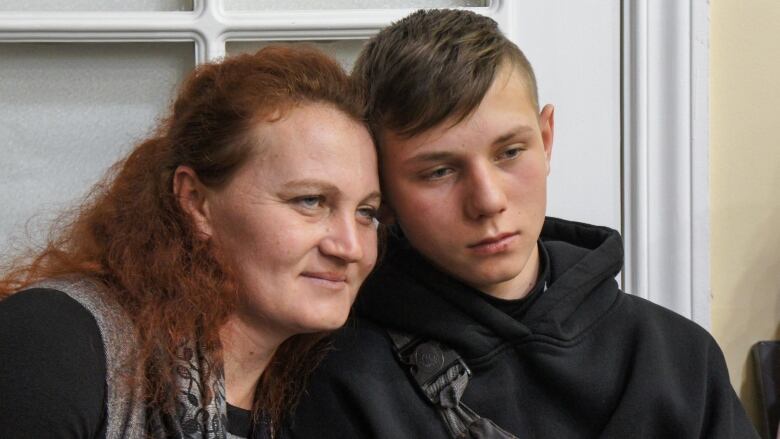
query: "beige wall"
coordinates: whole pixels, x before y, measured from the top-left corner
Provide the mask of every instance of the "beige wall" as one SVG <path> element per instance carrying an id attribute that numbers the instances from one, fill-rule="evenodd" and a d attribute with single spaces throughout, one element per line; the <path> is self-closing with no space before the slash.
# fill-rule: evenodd
<path id="1" fill-rule="evenodd" d="M 759 340 L 780 339 L 780 0 L 712 0 L 710 4 L 711 21 L 710 36 L 710 168 L 712 331 L 725 353 L 734 386 L 752 415 L 756 415 L 754 376 L 748 354 L 751 345 Z"/>

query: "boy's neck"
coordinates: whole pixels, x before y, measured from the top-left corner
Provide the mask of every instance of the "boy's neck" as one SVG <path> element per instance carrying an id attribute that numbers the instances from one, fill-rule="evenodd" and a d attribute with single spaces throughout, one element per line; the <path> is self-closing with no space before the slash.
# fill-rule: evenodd
<path id="1" fill-rule="evenodd" d="M 486 286 L 474 286 L 490 296 L 504 300 L 512 300 L 521 299 L 525 297 L 532 291 L 539 279 L 540 263 L 539 249 L 537 244 L 533 249 L 527 260 L 525 265 L 517 276 L 506 281 Z"/>

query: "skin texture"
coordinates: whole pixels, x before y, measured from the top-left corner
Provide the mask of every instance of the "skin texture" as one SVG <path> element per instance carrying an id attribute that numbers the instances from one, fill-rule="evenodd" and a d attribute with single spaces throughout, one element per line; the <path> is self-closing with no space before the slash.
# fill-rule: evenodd
<path id="1" fill-rule="evenodd" d="M 510 65 L 504 65 L 498 71 L 493 83 L 480 104 L 471 115 L 455 126 L 450 120 L 411 138 L 402 138 L 383 132 L 382 155 L 383 179 L 388 210 L 387 219 L 397 221 L 412 245 L 441 270 L 484 292 L 503 299 L 523 298 L 537 281 L 539 262 L 537 242 L 545 216 L 547 183 L 553 139 L 553 107 L 548 105 L 538 114 L 521 75 Z"/>
<path id="2" fill-rule="evenodd" d="M 206 205 L 207 219 L 206 234 L 212 237 L 224 254 L 229 255 L 236 265 L 245 304 L 241 309 L 245 320 L 264 329 L 263 333 L 274 332 L 289 336 L 296 333 L 335 329 L 343 324 L 360 285 L 374 265 L 376 258 L 376 228 L 373 218 L 380 200 L 375 155 L 370 137 L 365 128 L 330 107 L 310 104 L 292 110 L 279 121 L 261 124 L 253 131 L 260 145 L 256 154 L 240 169 L 224 189 L 208 193 Z"/>
<path id="3" fill-rule="evenodd" d="M 211 239 L 232 264 L 239 282 L 241 305 L 221 331 L 225 364 L 228 402 L 241 407 L 250 408 L 257 380 L 280 343 L 294 334 L 335 329 L 344 324 L 359 287 L 374 266 L 377 254 L 377 233 L 375 217 L 380 201 L 375 149 L 367 129 L 331 106 L 323 104 L 304 104 L 293 108 L 273 122 L 260 122 L 250 134 L 256 139 L 257 150 L 222 189 L 212 190 L 204 187 L 191 169 L 180 167 L 175 180 L 180 187 L 178 193 L 204 239 Z"/>

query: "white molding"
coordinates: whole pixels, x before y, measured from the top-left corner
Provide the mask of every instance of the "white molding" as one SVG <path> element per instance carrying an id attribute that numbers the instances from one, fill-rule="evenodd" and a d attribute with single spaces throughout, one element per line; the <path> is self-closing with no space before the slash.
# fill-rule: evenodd
<path id="1" fill-rule="evenodd" d="M 224 11 L 220 2 L 215 0 L 195 0 L 193 12 L 169 11 L 145 12 L 0 12 L 0 42 L 126 42 L 149 41 L 194 41 L 196 64 L 225 56 L 225 41 L 260 40 L 308 40 L 367 39 L 392 22 L 409 14 L 413 9 L 300 10 L 264 11 Z M 502 1 L 495 1 L 490 8 L 465 8 L 491 16 L 496 13 Z"/>
<path id="2" fill-rule="evenodd" d="M 708 145 L 708 0 L 677 0 L 671 1 L 623 0 L 624 46 L 623 76 L 624 232 L 626 247 L 625 289 L 669 308 L 707 328 L 710 322 Z"/>

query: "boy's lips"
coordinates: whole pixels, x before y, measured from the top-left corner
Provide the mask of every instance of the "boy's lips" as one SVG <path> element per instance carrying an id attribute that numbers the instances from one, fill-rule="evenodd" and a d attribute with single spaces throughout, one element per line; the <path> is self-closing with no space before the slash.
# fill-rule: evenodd
<path id="1" fill-rule="evenodd" d="M 486 238 L 473 244 L 468 245 L 468 248 L 479 255 L 490 255 L 500 253 L 506 251 L 516 239 L 520 235 L 516 232 L 508 232 Z"/>

